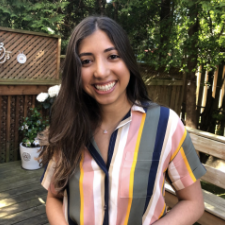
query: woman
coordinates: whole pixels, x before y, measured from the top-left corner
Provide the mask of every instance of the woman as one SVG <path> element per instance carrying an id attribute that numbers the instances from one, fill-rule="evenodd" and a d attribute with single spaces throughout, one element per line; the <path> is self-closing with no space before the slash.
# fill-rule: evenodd
<path id="1" fill-rule="evenodd" d="M 206 172 L 200 162 L 189 137 L 178 116 L 171 110 L 153 103 L 148 98 L 146 89 L 142 80 L 126 34 L 117 23 L 106 17 L 88 17 L 76 26 L 71 37 L 67 50 L 60 93 L 53 107 L 52 118 L 48 136 L 49 146 L 42 149 L 41 156 L 44 164 L 48 164 L 42 179 L 42 184 L 48 191 L 46 207 L 47 214 L 50 224 L 56 225 L 71 224 L 119 225 L 126 224 L 137 225 L 141 224 L 172 225 L 192 224 L 200 217 L 204 210 L 202 192 L 198 179 Z M 164 191 L 165 178 L 169 181 L 175 189 L 180 202 L 167 214 L 164 198 Z"/>

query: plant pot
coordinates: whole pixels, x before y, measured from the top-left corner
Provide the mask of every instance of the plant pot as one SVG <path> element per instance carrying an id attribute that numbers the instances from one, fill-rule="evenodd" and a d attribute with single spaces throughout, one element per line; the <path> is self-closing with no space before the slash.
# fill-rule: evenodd
<path id="1" fill-rule="evenodd" d="M 23 143 L 20 143 L 20 153 L 22 165 L 22 168 L 29 170 L 35 170 L 41 168 L 38 161 L 35 159 L 39 156 L 38 149 L 39 151 L 40 147 L 26 147 L 21 144 Z"/>

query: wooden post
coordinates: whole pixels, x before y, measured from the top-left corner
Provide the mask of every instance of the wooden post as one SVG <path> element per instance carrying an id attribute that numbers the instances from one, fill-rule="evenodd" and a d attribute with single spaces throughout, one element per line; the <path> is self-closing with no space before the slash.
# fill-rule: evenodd
<path id="1" fill-rule="evenodd" d="M 28 99 L 28 95 L 25 95 L 24 100 L 24 118 L 27 117 L 27 105 Z"/>
<path id="2" fill-rule="evenodd" d="M 15 144 L 15 150 L 14 155 L 15 159 L 18 159 L 18 150 L 17 150 L 19 147 L 19 106 L 20 108 L 19 101 L 19 96 L 16 96 L 16 104 L 15 102 L 16 106 L 15 104 L 16 111 L 15 109 L 16 114 L 15 121 L 15 140 L 14 144 L 15 142 L 14 146 Z"/>
<path id="3" fill-rule="evenodd" d="M 11 96 L 8 96 L 7 109 L 7 120 L 6 135 L 6 162 L 9 162 L 9 158 L 10 146 L 10 124 L 11 120 L 10 122 L 11 116 L 10 118 L 11 112 L 11 106 L 10 108 L 11 102 Z"/>
<path id="4" fill-rule="evenodd" d="M 224 96 L 225 82 L 225 78 L 222 85 L 222 86 L 220 90 L 220 94 L 218 107 L 219 109 L 222 105 L 223 100 Z M 223 68 L 222 80 L 224 78 L 225 74 L 225 65 Z"/>
<path id="5" fill-rule="evenodd" d="M 217 82 L 218 80 L 219 66 L 217 66 L 217 70 L 215 70 L 214 75 L 213 83 L 212 90 L 212 95 L 214 99 L 216 95 Z"/>
<path id="6" fill-rule="evenodd" d="M 204 81 L 203 96 L 201 106 L 205 107 L 206 105 L 207 96 L 207 92 L 208 86 L 204 84 L 207 82 L 208 82 L 208 76 L 209 72 L 207 71 L 206 70 L 205 74 L 206 72 Z M 202 107 L 200 112 L 202 113 L 204 111 L 204 107 L 203 109 Z"/>
<path id="7" fill-rule="evenodd" d="M 201 80 L 202 68 L 202 66 L 200 66 L 199 65 L 198 70 L 196 74 L 197 78 L 196 81 L 197 79 L 196 92 L 196 104 L 198 104 L 199 92 Z"/>

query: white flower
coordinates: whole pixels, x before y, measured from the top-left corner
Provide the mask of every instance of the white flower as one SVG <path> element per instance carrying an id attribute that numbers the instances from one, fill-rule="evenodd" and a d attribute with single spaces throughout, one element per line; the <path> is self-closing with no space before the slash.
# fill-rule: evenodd
<path id="1" fill-rule="evenodd" d="M 39 140 L 37 139 L 35 139 L 33 143 L 35 146 L 38 145 L 39 145 Z"/>
<path id="2" fill-rule="evenodd" d="M 48 97 L 49 96 L 48 93 L 42 93 L 44 92 L 41 93 L 36 97 L 37 101 L 42 102 L 44 102 Z"/>
<path id="3" fill-rule="evenodd" d="M 29 125 L 25 124 L 24 128 L 28 130 L 28 126 Z"/>
<path id="4" fill-rule="evenodd" d="M 21 130 L 24 130 L 24 126 L 21 126 Z"/>
<path id="5" fill-rule="evenodd" d="M 57 96 L 59 92 L 61 85 L 57 85 L 53 86 L 48 89 L 48 93 L 51 98 Z"/>

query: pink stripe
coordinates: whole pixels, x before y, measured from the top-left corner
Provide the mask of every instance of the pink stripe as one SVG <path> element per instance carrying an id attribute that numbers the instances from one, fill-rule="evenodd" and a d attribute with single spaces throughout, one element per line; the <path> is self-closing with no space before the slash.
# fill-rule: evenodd
<path id="1" fill-rule="evenodd" d="M 87 149 L 86 149 L 84 153 L 83 169 L 84 171 L 83 181 L 84 205 L 84 224 L 94 224 L 95 219 L 94 210 L 94 205 L 93 188 L 94 172 L 91 165 L 92 158 L 90 154 Z"/>
<path id="2" fill-rule="evenodd" d="M 171 157 L 173 154 L 177 149 L 179 145 L 185 130 L 185 129 L 181 121 L 180 120 L 179 118 L 177 125 L 177 127 L 173 134 L 171 142 L 172 142 L 171 151 Z"/>
<path id="3" fill-rule="evenodd" d="M 164 178 L 163 180 L 164 175 L 162 174 L 161 174 L 159 183 L 156 185 L 160 185 L 158 186 L 158 190 L 160 190 L 160 195 L 157 202 L 154 212 L 153 217 L 152 216 L 150 224 L 154 223 L 157 219 L 158 220 L 159 217 L 162 212 L 165 203 L 163 195 L 163 191 L 162 187 L 163 183 Z M 153 197 L 155 196 L 153 192 L 152 198 Z M 164 165 L 166 164 L 165 162 Z"/>
<path id="4" fill-rule="evenodd" d="M 130 173 L 130 172 L 133 161 L 133 157 L 137 140 L 138 133 L 140 126 L 143 114 L 143 113 L 132 111 L 132 120 L 130 126 L 126 145 L 124 151 L 122 162 L 122 166 L 120 175 L 119 180 L 118 200 L 116 201 L 118 202 L 117 207 L 118 212 L 117 216 L 117 220 L 116 224 L 119 225 L 124 224 L 125 217 L 126 215 L 126 211 L 128 206 L 129 194 Z"/>
<path id="5" fill-rule="evenodd" d="M 157 204 L 156 202 L 156 206 L 154 210 L 153 208 L 154 212 L 153 217 L 152 216 L 150 224 L 154 223 L 159 217 L 163 209 L 164 205 L 165 202 L 164 197 L 163 195 L 165 190 L 164 191 L 164 187 L 162 192 L 162 188 L 164 175 L 163 172 L 165 172 L 168 167 L 169 162 L 170 160 L 170 156 L 171 158 L 170 154 L 168 154 L 164 162 L 163 161 L 161 176 L 160 175 L 159 183 L 155 185 L 159 185 L 156 187 L 160 190 L 160 194 Z M 156 197 L 157 196 L 153 193 L 152 197 Z M 169 151 L 171 150 L 169 149 L 168 149 Z M 163 153 L 166 154 L 166 152 Z"/>
<path id="6" fill-rule="evenodd" d="M 177 155 L 173 161 L 175 167 L 180 177 L 181 182 L 183 183 L 184 187 L 186 187 L 192 184 L 193 182 L 192 178 L 191 178 L 188 170 L 186 166 L 182 156 L 180 152 L 180 150 Z"/>

